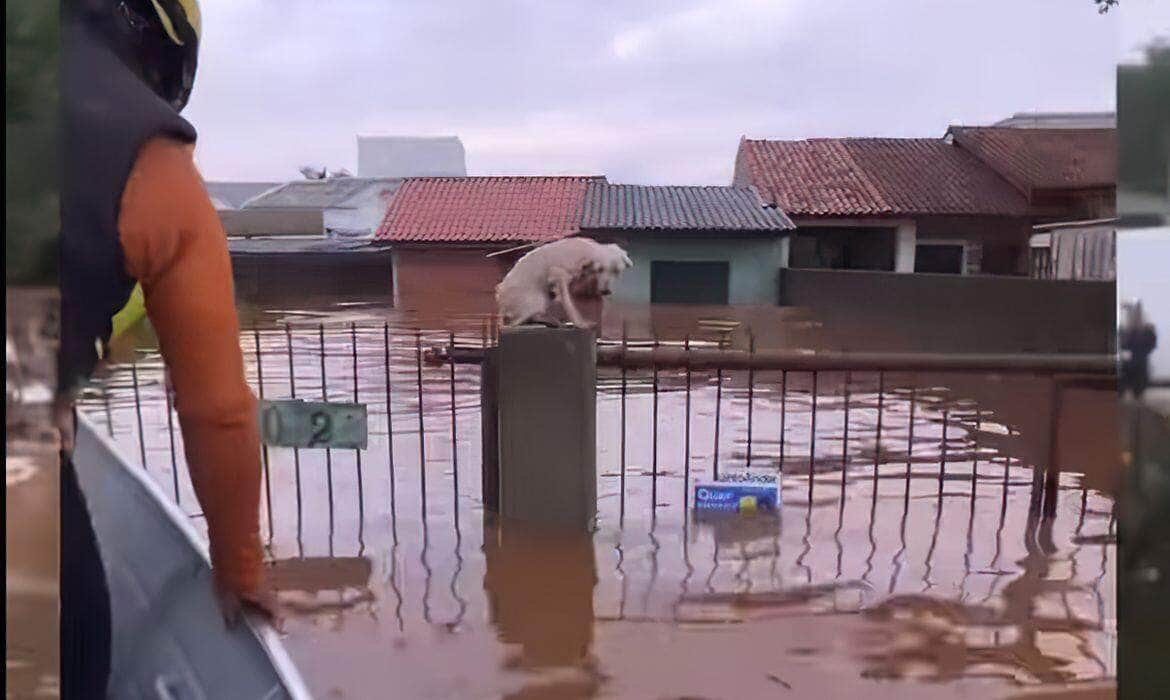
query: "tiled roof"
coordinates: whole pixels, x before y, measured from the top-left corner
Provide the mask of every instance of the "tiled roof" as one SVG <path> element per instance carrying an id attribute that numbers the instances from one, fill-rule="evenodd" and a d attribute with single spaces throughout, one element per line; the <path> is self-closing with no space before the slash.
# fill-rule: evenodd
<path id="1" fill-rule="evenodd" d="M 742 139 L 737 156 L 737 185 L 753 184 L 767 201 L 775 203 L 790 216 L 883 216 L 940 214 L 963 215 L 1026 215 L 1028 204 L 1020 192 L 971 154 L 940 139 L 845 138 L 792 141 Z"/>
<path id="2" fill-rule="evenodd" d="M 1117 145 L 1116 128 L 1042 128 L 1020 129 L 1004 127 L 955 127 L 947 130 L 958 145 L 972 153 L 1023 191 L 1029 193 L 1036 189 L 1054 189 L 1100 187 L 1115 184 L 1117 171 Z"/>
<path id="3" fill-rule="evenodd" d="M 765 204 L 753 188 L 706 186 L 650 186 L 610 184 L 606 182 L 592 182 L 587 190 L 582 224 L 582 229 L 596 229 L 782 231 L 795 227 L 785 214 L 774 206 Z"/>
<path id="4" fill-rule="evenodd" d="M 375 240 L 391 242 L 436 242 L 449 243 L 472 242 L 532 242 L 556 240 L 579 232 L 585 189 L 590 182 L 603 181 L 602 177 L 570 176 L 499 176 L 495 177 L 443 177 L 406 179 L 391 200 Z"/>

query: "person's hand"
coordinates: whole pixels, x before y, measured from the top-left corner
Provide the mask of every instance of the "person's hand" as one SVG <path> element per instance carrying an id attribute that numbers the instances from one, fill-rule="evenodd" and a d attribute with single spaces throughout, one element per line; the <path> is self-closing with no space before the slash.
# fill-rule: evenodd
<path id="1" fill-rule="evenodd" d="M 275 626 L 279 627 L 280 619 L 280 611 L 276 598 L 270 590 L 264 589 L 254 594 L 243 595 L 229 588 L 216 579 L 214 583 L 214 592 L 225 623 L 229 629 L 237 626 L 242 618 L 245 612 L 252 612 Z"/>
<path id="2" fill-rule="evenodd" d="M 216 581 L 214 588 L 221 612 L 228 627 L 233 629 L 247 612 L 254 613 L 278 629 L 282 628 L 283 620 L 290 615 L 304 616 L 347 609 L 360 603 L 372 601 L 374 597 L 371 591 L 365 590 L 358 591 L 352 595 L 343 596 L 340 600 L 325 600 L 308 592 L 293 590 L 279 591 L 265 587 L 257 594 L 241 595 L 231 590 Z"/>

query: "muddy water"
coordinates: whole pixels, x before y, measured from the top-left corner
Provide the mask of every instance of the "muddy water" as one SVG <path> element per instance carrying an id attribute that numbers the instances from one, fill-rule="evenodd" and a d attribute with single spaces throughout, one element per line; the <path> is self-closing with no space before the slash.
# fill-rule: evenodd
<path id="1" fill-rule="evenodd" d="M 821 373 L 741 373 L 627 372 L 601 370 L 598 401 L 598 524 L 591 537 L 539 531 L 486 517 L 481 500 L 478 368 L 420 366 L 417 350 L 457 332 L 461 343 L 479 343 L 485 320 L 472 314 L 443 321 L 358 305 L 322 312 L 266 312 L 247 319 L 260 329 L 240 339 L 249 356 L 249 381 L 267 397 L 354 399 L 370 406 L 370 444 L 364 452 L 268 449 L 263 521 L 278 584 L 340 603 L 319 617 L 288 619 L 286 643 L 317 697 L 449 697 L 771 697 L 778 694 L 936 696 L 940 691 L 993 697 L 1049 686 L 1070 688 L 1115 677 L 1114 508 L 1105 492 L 1117 453 L 1111 441 L 1086 437 L 1085 427 L 1111 425 L 1116 410 L 1108 393 L 1077 389 L 1062 402 L 1056 451 L 1047 448 L 1049 385 L 1044 379 Z M 169 431 L 161 365 L 150 355 L 112 374 L 108 393 L 91 396 L 85 408 L 176 497 L 199 524 L 199 510 L 183 466 L 181 435 Z M 780 474 L 783 500 L 779 515 L 710 520 L 691 516 L 684 486 L 713 477 L 716 469 Z M 1064 465 L 1054 518 L 1031 517 L 1032 466 L 1055 458 Z M 417 326 L 444 329 L 416 335 Z"/>

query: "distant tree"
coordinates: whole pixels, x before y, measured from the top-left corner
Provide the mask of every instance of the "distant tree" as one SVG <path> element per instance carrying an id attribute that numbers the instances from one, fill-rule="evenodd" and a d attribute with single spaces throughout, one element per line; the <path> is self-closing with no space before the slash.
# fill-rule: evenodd
<path id="1" fill-rule="evenodd" d="M 48 0 L 8 0 L 6 7 L 6 283 L 50 283 L 55 277 L 55 246 L 59 225 L 56 137 L 58 100 L 59 4 Z"/>
<path id="2" fill-rule="evenodd" d="M 1108 12 L 1113 7 L 1119 4 L 1119 0 L 1094 0 L 1099 13 L 1103 14 Z"/>

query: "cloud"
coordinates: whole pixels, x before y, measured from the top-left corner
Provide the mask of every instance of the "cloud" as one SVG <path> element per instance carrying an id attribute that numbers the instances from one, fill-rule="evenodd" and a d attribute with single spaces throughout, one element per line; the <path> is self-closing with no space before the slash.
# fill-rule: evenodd
<path id="1" fill-rule="evenodd" d="M 1087 0 L 1030 0 L 1024 3 L 990 3 L 985 0 L 774 0 L 644 0 L 518 0 L 426 2 L 422 0 L 203 0 L 205 32 L 200 68 L 188 115 L 200 132 L 199 163 L 212 179 L 296 178 L 296 167 L 308 161 L 356 167 L 355 133 L 460 134 L 467 146 L 469 169 L 473 173 L 602 172 L 617 182 L 728 182 L 739 136 L 791 138 L 850 135 L 940 135 L 951 122 L 984 123 L 1024 110 L 1100 110 L 1112 108 L 1119 11 L 1100 17 Z"/>

